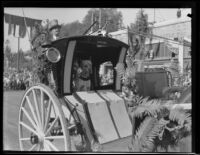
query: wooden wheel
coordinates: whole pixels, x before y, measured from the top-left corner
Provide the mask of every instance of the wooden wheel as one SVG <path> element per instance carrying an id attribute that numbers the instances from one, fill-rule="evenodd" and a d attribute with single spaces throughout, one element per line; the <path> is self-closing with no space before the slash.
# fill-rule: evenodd
<path id="1" fill-rule="evenodd" d="M 71 151 L 71 142 L 69 134 L 68 125 L 68 120 L 64 116 L 60 103 L 58 99 L 50 88 L 42 84 L 33 86 L 26 91 L 23 97 L 19 113 L 19 127 L 18 125 L 19 133 L 19 142 L 21 150 L 30 151 Z"/>

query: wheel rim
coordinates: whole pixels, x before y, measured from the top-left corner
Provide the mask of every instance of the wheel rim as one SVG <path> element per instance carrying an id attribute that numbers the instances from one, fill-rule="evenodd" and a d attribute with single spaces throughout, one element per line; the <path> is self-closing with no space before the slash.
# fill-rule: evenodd
<path id="1" fill-rule="evenodd" d="M 39 85 L 31 87 L 27 90 L 22 100 L 19 115 L 19 141 L 21 150 L 32 151 L 71 151 L 71 144 L 69 135 L 69 131 L 67 129 L 68 122 L 64 117 L 59 100 L 51 90 L 50 88 L 44 85 Z"/>

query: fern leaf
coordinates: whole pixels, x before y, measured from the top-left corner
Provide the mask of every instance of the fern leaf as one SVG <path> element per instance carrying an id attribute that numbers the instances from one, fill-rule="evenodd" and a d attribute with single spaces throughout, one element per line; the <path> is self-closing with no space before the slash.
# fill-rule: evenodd
<path id="1" fill-rule="evenodd" d="M 146 110 L 146 107 L 142 106 L 138 106 L 134 112 L 133 111 L 133 116 L 136 117 L 137 117 L 141 118 Z"/>
<path id="2" fill-rule="evenodd" d="M 131 149 L 132 149 L 133 152 L 141 152 L 141 146 L 140 141 L 137 135 L 135 136 L 134 136 L 133 140 L 133 144 Z"/>
<path id="3" fill-rule="evenodd" d="M 150 143 L 148 142 L 153 143 L 155 138 L 155 137 L 160 136 L 160 134 L 163 130 L 164 128 L 163 127 L 170 121 L 163 120 L 165 119 L 160 119 L 160 120 L 155 122 L 153 127 L 151 131 L 148 133 L 146 141 L 146 142 Z"/>
<path id="4" fill-rule="evenodd" d="M 149 98 L 150 97 L 144 97 L 146 98 L 140 97 L 139 102 L 139 104 L 146 104 L 148 102 Z"/>
<path id="5" fill-rule="evenodd" d="M 186 113 L 186 112 L 179 108 L 175 108 L 171 110 L 169 115 L 169 119 L 173 121 L 176 121 L 178 124 L 183 126 L 185 122 L 186 123 L 192 124 L 191 123 L 191 115 Z"/>
<path id="6" fill-rule="evenodd" d="M 149 116 L 154 116 L 152 117 L 156 116 L 157 116 L 157 115 L 161 110 L 165 108 L 162 104 L 161 106 L 161 100 L 159 100 L 153 99 L 155 100 L 150 100 L 145 103 L 144 101 L 141 105 L 147 109 L 143 112 Z"/>
<path id="7" fill-rule="evenodd" d="M 139 140 L 141 144 L 140 143 L 140 148 L 142 148 L 142 150 L 152 150 L 154 145 L 153 142 L 154 137 L 152 135 L 154 134 L 149 135 L 149 133 L 151 133 L 153 128 L 157 121 L 157 119 L 151 117 L 147 117 L 141 124 L 136 132 L 135 137 L 138 137 L 137 138 L 137 140 Z M 133 138 L 135 139 L 136 139 L 136 138 Z"/>
<path id="8" fill-rule="evenodd" d="M 136 133 L 136 134 L 140 140 L 142 138 L 145 136 L 146 136 L 147 132 L 150 132 L 148 131 L 152 128 L 153 122 L 154 124 L 155 119 L 150 117 L 149 117 L 145 118 L 145 119 L 141 124 Z"/>

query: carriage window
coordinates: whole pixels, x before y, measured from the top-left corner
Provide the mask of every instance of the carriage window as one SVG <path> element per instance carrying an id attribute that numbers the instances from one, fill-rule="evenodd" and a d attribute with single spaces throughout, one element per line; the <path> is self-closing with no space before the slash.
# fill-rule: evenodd
<path id="1" fill-rule="evenodd" d="M 72 88 L 73 92 L 80 91 L 87 91 L 91 90 L 91 84 L 92 68 L 92 63 L 90 59 L 79 59 L 75 58 L 73 63 L 72 72 Z"/>
<path id="2" fill-rule="evenodd" d="M 99 74 L 100 82 L 100 86 L 112 85 L 114 83 L 114 79 L 113 76 L 114 78 L 113 68 L 113 64 L 109 61 L 107 62 L 105 62 L 100 65 Z"/>

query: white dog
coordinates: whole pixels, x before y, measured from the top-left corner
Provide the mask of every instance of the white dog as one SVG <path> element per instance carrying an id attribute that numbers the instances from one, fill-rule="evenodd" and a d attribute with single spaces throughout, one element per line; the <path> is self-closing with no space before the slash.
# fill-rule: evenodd
<path id="1" fill-rule="evenodd" d="M 92 64 L 90 60 L 83 60 L 81 64 L 81 72 L 78 76 L 76 83 L 77 92 L 78 91 L 87 91 L 91 89 L 91 78 L 92 68 Z"/>

